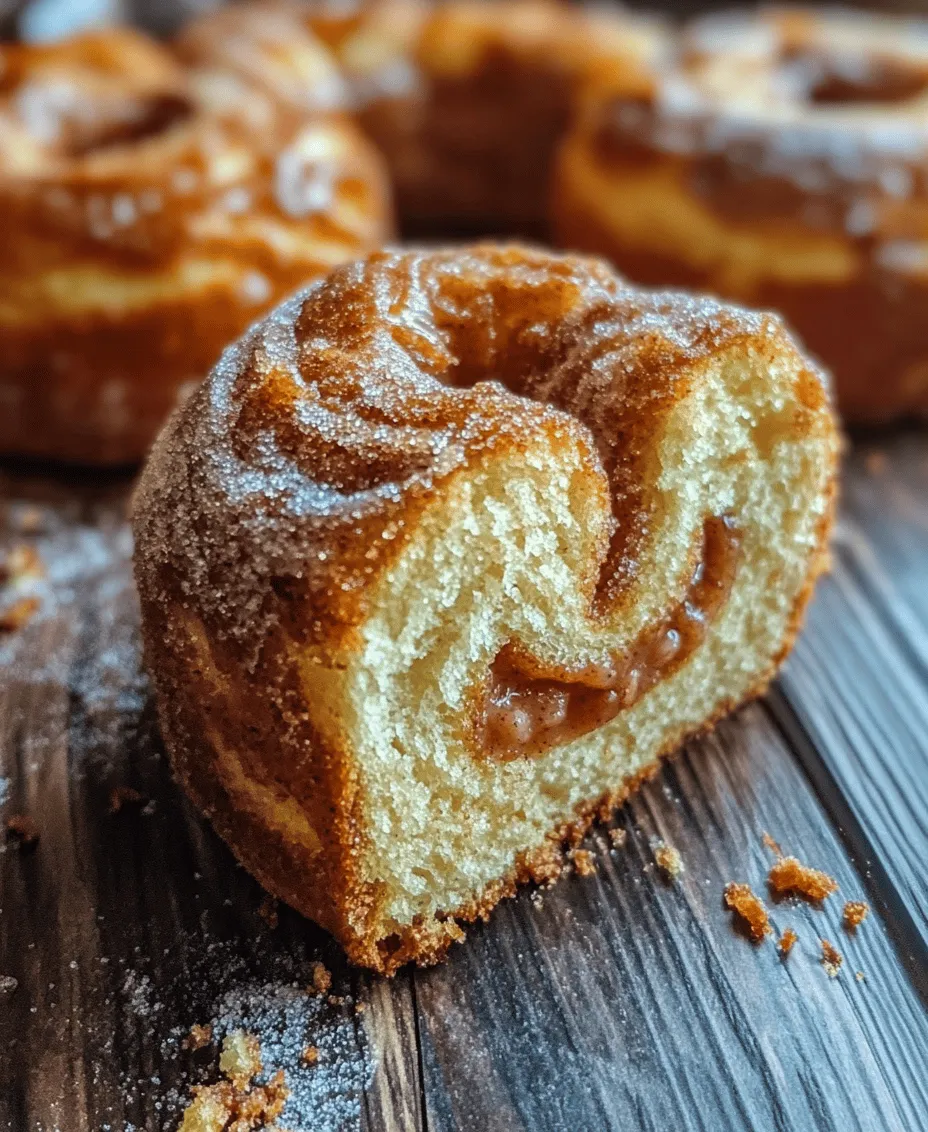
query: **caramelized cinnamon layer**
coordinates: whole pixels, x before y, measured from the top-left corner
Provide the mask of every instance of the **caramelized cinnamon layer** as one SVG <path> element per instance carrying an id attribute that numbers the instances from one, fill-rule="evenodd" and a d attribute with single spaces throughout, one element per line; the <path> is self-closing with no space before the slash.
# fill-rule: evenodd
<path id="1" fill-rule="evenodd" d="M 712 623 L 729 596 L 735 578 L 742 535 L 731 516 L 711 517 L 705 521 L 702 552 L 683 598 L 661 620 L 643 630 L 629 649 L 614 656 L 609 664 L 592 666 L 547 679 L 525 673 L 512 649 L 503 648 L 492 667 L 490 685 L 479 728 L 483 750 L 487 757 L 503 761 L 535 756 L 595 730 L 634 705 L 659 682 L 678 670 L 704 641 Z"/>

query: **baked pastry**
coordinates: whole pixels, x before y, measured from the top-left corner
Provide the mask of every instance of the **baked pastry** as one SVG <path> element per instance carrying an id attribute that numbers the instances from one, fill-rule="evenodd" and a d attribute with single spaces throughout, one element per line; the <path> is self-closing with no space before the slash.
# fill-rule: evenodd
<path id="1" fill-rule="evenodd" d="M 636 281 L 704 288 L 748 304 L 780 310 L 812 353 L 833 369 L 838 406 L 849 421 L 874 422 L 928 411 L 928 21 L 792 9 L 703 18 L 688 29 L 678 64 L 653 76 L 649 88 L 636 93 L 606 88 L 566 142 L 559 158 L 554 202 L 555 226 L 563 246 L 606 254 Z"/>
<path id="2" fill-rule="evenodd" d="M 129 30 L 111 29 L 50 45 L 0 45 L 0 369 L 0 452 L 108 465 L 139 460 L 182 390 L 204 376 L 226 343 L 238 336 L 257 315 L 306 280 L 381 243 L 390 232 L 391 209 L 385 171 L 373 147 L 346 118 L 289 113 L 224 72 L 184 69 L 159 44 Z"/>
<path id="3" fill-rule="evenodd" d="M 406 961 L 436 962 L 467 920 L 484 915 L 520 881 L 557 876 L 560 844 L 619 801 L 662 755 L 764 687 L 792 642 L 816 576 L 825 565 L 839 443 L 824 383 L 775 318 L 680 295 L 636 291 L 595 260 L 481 245 L 449 251 L 386 251 L 334 271 L 253 327 L 174 417 L 152 450 L 134 501 L 136 563 L 147 663 L 157 688 L 163 734 L 178 777 L 240 859 L 269 890 L 333 932 L 355 962 L 389 973 Z"/>
<path id="4" fill-rule="evenodd" d="M 388 159 L 400 216 L 408 230 L 447 235 L 447 228 L 483 232 L 542 231 L 546 225 L 550 168 L 553 154 L 591 79 L 601 69 L 622 76 L 656 54 L 666 43 L 660 25 L 655 20 L 604 9 L 581 9 L 541 0 L 456 0 L 431 6 L 416 0 L 379 0 L 333 19 L 332 5 L 285 0 L 258 0 L 229 14 L 208 15 L 199 23 L 197 37 L 205 51 L 231 54 L 222 44 L 232 39 L 240 59 L 250 38 L 252 66 L 258 68 L 269 26 L 291 26 L 287 38 L 294 52 L 319 35 L 333 48 L 346 74 L 361 124 Z"/>

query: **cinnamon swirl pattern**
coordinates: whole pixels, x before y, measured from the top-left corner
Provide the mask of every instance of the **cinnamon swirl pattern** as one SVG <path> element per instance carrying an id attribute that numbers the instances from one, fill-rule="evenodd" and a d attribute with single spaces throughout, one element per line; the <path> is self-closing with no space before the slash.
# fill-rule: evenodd
<path id="1" fill-rule="evenodd" d="M 274 311 L 233 347 L 162 433 L 143 474 L 135 502 L 136 565 L 147 660 L 156 683 L 164 737 L 180 780 L 246 866 L 274 893 L 333 932 L 355 962 L 389 973 L 408 960 L 431 963 L 521 880 L 557 876 L 560 841 L 614 805 L 663 755 L 764 686 L 789 648 L 827 550 L 839 440 L 822 375 L 799 351 L 777 318 L 682 295 L 636 291 L 596 261 L 482 244 L 447 252 L 382 252 L 333 272 Z"/>

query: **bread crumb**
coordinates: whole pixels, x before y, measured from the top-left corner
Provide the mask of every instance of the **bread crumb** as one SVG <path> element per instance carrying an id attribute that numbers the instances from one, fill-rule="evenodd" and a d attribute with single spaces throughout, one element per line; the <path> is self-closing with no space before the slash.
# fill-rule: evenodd
<path id="1" fill-rule="evenodd" d="M 20 512 L 17 525 L 20 533 L 30 535 L 34 535 L 44 533 L 45 527 L 45 518 L 42 512 L 39 508 L 33 506 L 25 508 Z"/>
<path id="2" fill-rule="evenodd" d="M 39 842 L 40 833 L 35 821 L 27 814 L 17 814 L 9 817 L 6 822 L 6 829 L 8 837 L 17 841 L 21 849 L 31 849 Z"/>
<path id="3" fill-rule="evenodd" d="M 302 1062 L 306 1065 L 313 1065 L 317 1063 L 319 1056 L 319 1052 L 317 1047 L 313 1045 L 307 1045 L 302 1052 L 301 1057 Z"/>
<path id="4" fill-rule="evenodd" d="M 786 928 L 783 932 L 777 944 L 777 948 L 783 958 L 787 958 L 798 939 L 797 934 L 790 928 Z"/>
<path id="5" fill-rule="evenodd" d="M 259 1040 L 255 1035 L 242 1030 L 235 1030 L 224 1037 L 219 1063 L 220 1071 L 229 1078 L 237 1089 L 244 1089 L 254 1077 L 261 1072 L 262 1066 Z"/>
<path id="6" fill-rule="evenodd" d="M 782 850 L 779 844 L 769 833 L 765 831 L 762 836 L 762 841 L 765 847 L 772 852 L 777 858 L 781 858 L 783 854 Z"/>
<path id="7" fill-rule="evenodd" d="M 327 1003 L 332 1006 L 340 1006 L 344 1005 L 346 1001 L 345 997 L 332 994 L 327 996 Z"/>
<path id="8" fill-rule="evenodd" d="M 226 1080 L 213 1085 L 193 1087 L 194 1099 L 185 1111 L 179 1132 L 250 1132 L 261 1129 L 269 1129 L 282 1111 L 289 1095 L 282 1069 L 278 1071 L 268 1085 L 242 1088 Z"/>
<path id="9" fill-rule="evenodd" d="M 846 931 L 853 932 L 864 920 L 867 916 L 870 910 L 868 903 L 861 901 L 847 901 L 844 906 L 843 913 L 843 925 Z"/>
<path id="10" fill-rule="evenodd" d="M 355 1014 L 361 1014 L 365 1012 L 367 1008 L 366 1003 L 362 1001 L 360 1001 L 355 1004 Z"/>
<path id="11" fill-rule="evenodd" d="M 327 994 L 331 987 L 332 981 L 332 975 L 321 961 L 315 961 L 312 965 L 312 981 L 311 992 L 320 995 Z"/>
<path id="12" fill-rule="evenodd" d="M 608 830 L 608 835 L 614 848 L 621 848 L 625 846 L 627 839 L 627 831 L 622 828 L 612 828 Z"/>
<path id="13" fill-rule="evenodd" d="M 8 975 L 0 975 L 0 994 L 11 994 L 18 988 L 18 981 L 15 977 Z"/>
<path id="14" fill-rule="evenodd" d="M 212 1026 L 208 1024 L 203 1025 L 197 1024 L 192 1025 L 188 1036 L 184 1039 L 183 1048 L 193 1051 L 203 1048 L 211 1043 L 213 1035 L 212 1030 Z"/>
<path id="15" fill-rule="evenodd" d="M 117 814 L 127 805 L 140 805 L 146 800 L 140 792 L 129 786 L 117 786 L 111 790 L 109 798 L 109 812 L 113 815 Z"/>
<path id="16" fill-rule="evenodd" d="M 755 942 L 761 942 L 772 930 L 766 908 L 763 903 L 752 891 L 749 885 L 730 882 L 723 891 L 726 905 L 733 910 L 743 922 L 750 937 Z"/>
<path id="17" fill-rule="evenodd" d="M 594 856 L 589 850 L 579 849 L 574 849 L 571 854 L 571 859 L 573 863 L 575 872 L 582 877 L 588 877 L 596 874 L 598 870 Z"/>
<path id="18" fill-rule="evenodd" d="M 277 928 L 279 922 L 278 907 L 278 901 L 268 894 L 263 899 L 257 912 L 272 930 Z"/>
<path id="19" fill-rule="evenodd" d="M 653 844 L 653 854 L 655 863 L 668 879 L 673 880 L 686 870 L 678 849 L 660 840 Z"/>
<path id="20" fill-rule="evenodd" d="M 11 550 L 0 563 L 0 583 L 4 584 L 39 579 L 45 576 L 45 568 L 40 556 L 35 548 L 27 545 L 19 545 Z"/>
<path id="21" fill-rule="evenodd" d="M 829 977 L 836 978 L 843 962 L 843 957 L 839 951 L 826 939 L 822 939 L 822 963 Z"/>
<path id="22" fill-rule="evenodd" d="M 820 902 L 839 888 L 837 882 L 827 874 L 819 870 L 802 865 L 794 856 L 779 858 L 771 867 L 768 873 L 768 884 L 777 895 L 797 894 L 815 903 Z"/>
<path id="23" fill-rule="evenodd" d="M 855 972 L 855 979 L 859 982 L 865 981 L 865 976 L 863 972 L 859 970 Z"/>
<path id="24" fill-rule="evenodd" d="M 23 597 L 14 602 L 0 613 L 0 633 L 12 633 L 20 631 L 39 608 L 39 600 L 34 597 Z"/>

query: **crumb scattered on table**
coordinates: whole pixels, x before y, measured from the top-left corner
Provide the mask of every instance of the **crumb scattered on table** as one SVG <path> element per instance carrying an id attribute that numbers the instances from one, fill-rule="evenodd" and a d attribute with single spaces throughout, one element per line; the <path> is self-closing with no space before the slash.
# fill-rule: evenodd
<path id="1" fill-rule="evenodd" d="M 302 1052 L 301 1058 L 304 1064 L 309 1065 L 313 1065 L 318 1062 L 319 1054 L 318 1048 L 314 1045 L 307 1045 Z"/>
<path id="2" fill-rule="evenodd" d="M 678 850 L 673 846 L 659 839 L 653 846 L 653 854 L 654 860 L 658 867 L 668 879 L 673 880 L 685 871 L 684 863 Z"/>
<path id="3" fill-rule="evenodd" d="M 110 792 L 109 801 L 109 812 L 114 815 L 120 812 L 126 805 L 141 805 L 145 800 L 144 795 L 130 786 L 115 786 Z"/>
<path id="4" fill-rule="evenodd" d="M 836 978 L 843 963 L 843 957 L 839 951 L 826 939 L 822 939 L 822 963 L 826 972 L 830 978 Z"/>
<path id="5" fill-rule="evenodd" d="M 332 975 L 321 961 L 315 961 L 312 965 L 311 984 L 311 988 L 313 992 L 319 995 L 323 995 L 327 994 L 331 987 L 332 981 Z"/>
<path id="6" fill-rule="evenodd" d="M 863 972 L 859 970 L 855 972 L 855 979 L 859 982 L 865 981 L 865 976 Z"/>
<path id="7" fill-rule="evenodd" d="M 34 535 L 43 533 L 45 529 L 45 518 L 43 513 L 39 508 L 32 506 L 24 508 L 19 514 L 17 526 L 20 533 L 30 535 Z"/>
<path id="8" fill-rule="evenodd" d="M 783 958 L 787 958 L 792 950 L 798 939 L 798 937 L 794 930 L 786 927 L 777 943 L 777 948 Z"/>
<path id="9" fill-rule="evenodd" d="M 582 877 L 588 877 L 596 874 L 598 872 L 594 855 L 591 851 L 583 849 L 576 849 L 572 851 L 571 856 L 575 872 Z"/>
<path id="10" fill-rule="evenodd" d="M 213 1037 L 212 1026 L 209 1024 L 193 1024 L 189 1033 L 183 1044 L 186 1049 L 193 1051 L 198 1050 L 205 1047 L 211 1043 Z"/>
<path id="11" fill-rule="evenodd" d="M 846 931 L 854 931 L 866 918 L 870 910 L 869 904 L 863 901 L 847 901 L 844 906 L 843 913 L 843 924 Z"/>
<path id="12" fill-rule="evenodd" d="M 35 597 L 24 597 L 15 601 L 0 612 L 0 633 L 13 633 L 19 631 L 39 609 L 39 600 Z"/>
<path id="13" fill-rule="evenodd" d="M 259 914 L 262 918 L 272 930 L 277 928 L 279 922 L 278 903 L 275 898 L 269 895 L 265 895 L 258 909 Z"/>
<path id="14" fill-rule="evenodd" d="M 283 1109 L 289 1094 L 284 1078 L 283 1070 L 279 1070 L 268 1084 L 263 1086 L 250 1086 L 243 1089 L 228 1081 L 223 1081 L 213 1085 L 195 1087 L 192 1091 L 194 1099 L 185 1111 L 179 1132 L 251 1132 L 262 1129 L 270 1130 Z"/>
<path id="15" fill-rule="evenodd" d="M 744 924 L 751 939 L 755 942 L 759 942 L 772 931 L 767 911 L 762 901 L 754 894 L 749 885 L 731 882 L 725 887 L 724 896 L 726 905 L 733 910 Z"/>
<path id="16" fill-rule="evenodd" d="M 777 895 L 796 894 L 816 903 L 820 902 L 838 889 L 838 884 L 832 877 L 822 871 L 801 864 L 795 856 L 780 857 L 771 867 L 768 873 L 768 882 L 771 888 Z"/>
<path id="17" fill-rule="evenodd" d="M 15 977 L 8 975 L 0 975 L 0 994 L 10 994 L 16 990 L 18 986 L 18 981 Z"/>
<path id="18" fill-rule="evenodd" d="M 608 830 L 608 835 L 614 848 L 621 848 L 625 846 L 627 839 L 627 831 L 623 828 L 616 827 Z"/>
<path id="19" fill-rule="evenodd" d="M 7 835 L 18 843 L 21 849 L 33 848 L 41 836 L 37 825 L 32 817 L 25 814 L 16 814 L 9 817 L 6 822 Z"/>
<path id="20" fill-rule="evenodd" d="M 777 858 L 781 858 L 783 854 L 782 850 L 779 844 L 769 833 L 765 831 L 762 836 L 762 841 L 765 847 L 772 852 Z"/>
<path id="21" fill-rule="evenodd" d="M 43 578 L 45 574 L 45 568 L 39 553 L 34 547 L 27 545 L 19 545 L 10 550 L 0 562 L 0 584 L 14 583 Z"/>
<path id="22" fill-rule="evenodd" d="M 219 1064 L 220 1071 L 231 1080 L 234 1086 L 239 1089 L 245 1088 L 252 1079 L 262 1071 L 260 1043 L 256 1036 L 243 1030 L 233 1030 L 223 1040 Z"/>

